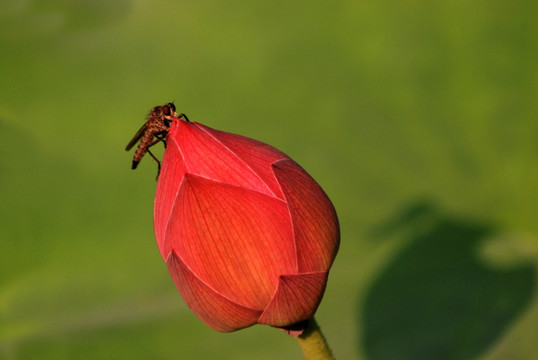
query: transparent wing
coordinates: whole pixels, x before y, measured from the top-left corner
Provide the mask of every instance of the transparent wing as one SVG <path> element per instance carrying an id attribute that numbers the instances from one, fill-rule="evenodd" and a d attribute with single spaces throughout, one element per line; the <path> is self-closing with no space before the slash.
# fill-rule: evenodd
<path id="1" fill-rule="evenodd" d="M 125 149 L 127 151 L 128 151 L 138 142 L 145 132 L 147 128 L 147 123 L 144 123 L 142 126 L 131 140 L 127 145 Z"/>

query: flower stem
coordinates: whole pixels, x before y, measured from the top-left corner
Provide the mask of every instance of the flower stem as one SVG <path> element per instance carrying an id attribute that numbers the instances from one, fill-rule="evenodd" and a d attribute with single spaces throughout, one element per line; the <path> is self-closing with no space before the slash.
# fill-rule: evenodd
<path id="1" fill-rule="evenodd" d="M 308 324 L 306 328 L 302 334 L 297 337 L 300 346 L 304 354 L 306 360 L 326 360 L 335 359 L 314 317 L 313 317 L 308 320 Z"/>

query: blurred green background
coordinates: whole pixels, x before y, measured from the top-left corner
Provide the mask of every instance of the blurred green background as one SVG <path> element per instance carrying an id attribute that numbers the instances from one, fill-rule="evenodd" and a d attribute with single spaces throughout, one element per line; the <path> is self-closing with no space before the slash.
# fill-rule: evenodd
<path id="1" fill-rule="evenodd" d="M 317 317 L 338 359 L 536 359 L 538 332 L 538 140 L 537 1 L 243 1 L 39 0 L 5 1 L 0 2 L 0 315 L 0 359 L 298 359 L 303 357 L 294 339 L 277 330 L 262 325 L 226 335 L 212 331 L 193 315 L 177 293 L 157 249 L 153 235 L 152 214 L 156 164 L 147 156 L 136 171 L 130 171 L 132 155 L 123 149 L 144 121 L 149 108 L 171 101 L 192 120 L 223 130 L 256 138 L 284 150 L 312 174 L 332 198 L 341 220 L 342 244 Z"/>

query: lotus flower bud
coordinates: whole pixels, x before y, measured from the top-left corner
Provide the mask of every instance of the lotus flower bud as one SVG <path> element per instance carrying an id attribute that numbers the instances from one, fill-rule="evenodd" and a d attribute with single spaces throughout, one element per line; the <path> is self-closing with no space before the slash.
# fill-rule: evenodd
<path id="1" fill-rule="evenodd" d="M 314 314 L 322 298 L 326 285 L 328 273 L 339 247 L 339 224 L 334 207 L 320 186 L 295 162 L 282 152 L 264 143 L 245 137 L 216 130 L 200 124 L 173 118 L 168 137 L 155 197 L 154 218 L 155 233 L 158 247 L 176 286 L 186 303 L 197 316 L 213 329 L 225 332 L 237 330 L 257 323 L 285 328 L 309 318 Z"/>

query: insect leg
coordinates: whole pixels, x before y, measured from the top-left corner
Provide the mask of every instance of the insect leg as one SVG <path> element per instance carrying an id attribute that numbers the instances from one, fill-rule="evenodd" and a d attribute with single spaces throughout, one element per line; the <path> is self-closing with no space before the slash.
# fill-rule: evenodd
<path id="1" fill-rule="evenodd" d="M 190 121 L 187 116 L 183 113 L 180 114 L 176 117 L 179 118 L 184 118 L 187 122 L 191 122 Z"/>
<path id="2" fill-rule="evenodd" d="M 165 137 L 167 135 L 161 134 L 155 134 L 155 136 L 157 139 L 152 141 L 147 147 L 147 151 L 153 159 L 157 162 L 158 166 L 158 170 L 156 180 L 158 180 L 161 168 L 161 164 L 157 157 L 153 155 L 149 148 L 154 145 L 161 141 L 164 143 L 165 148 L 166 148 L 166 144 Z"/>
<path id="3" fill-rule="evenodd" d="M 158 179 L 160 172 L 161 168 L 161 164 L 159 160 L 155 157 L 149 149 L 149 146 L 147 150 L 147 151 L 153 159 L 157 162 L 158 166 L 158 170 L 156 180 Z"/>
<path id="4" fill-rule="evenodd" d="M 158 142 L 158 141 L 162 141 L 164 145 L 165 149 L 167 147 L 167 143 L 165 139 L 166 139 L 166 135 L 161 134 L 157 134 L 154 136 L 158 139 L 155 142 L 150 145 L 151 146 Z"/>

